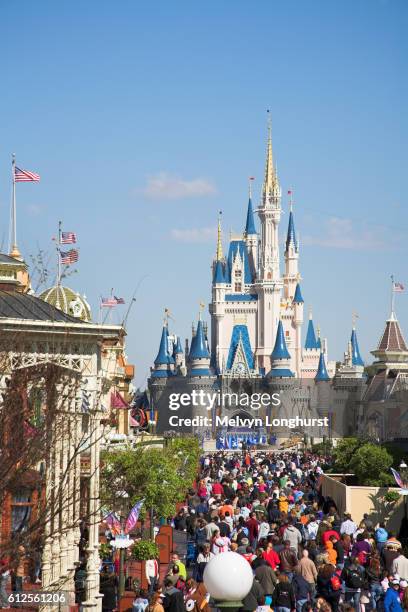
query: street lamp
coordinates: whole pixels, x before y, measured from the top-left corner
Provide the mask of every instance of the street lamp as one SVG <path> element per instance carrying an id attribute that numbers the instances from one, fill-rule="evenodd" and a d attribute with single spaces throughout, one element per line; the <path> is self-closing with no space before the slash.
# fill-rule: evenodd
<path id="1" fill-rule="evenodd" d="M 401 490 L 405 489 L 406 487 L 407 478 L 408 474 L 408 466 L 405 462 L 403 458 L 399 466 L 400 474 L 402 481 L 403 487 L 401 487 Z M 404 515 L 406 520 L 408 516 L 408 502 L 407 497 L 408 496 L 404 495 Z"/>
<path id="2" fill-rule="evenodd" d="M 234 552 L 224 552 L 212 558 L 208 563 L 205 568 L 203 579 L 207 590 L 212 597 L 216 600 L 216 607 L 223 609 L 225 608 L 238 610 L 243 605 L 241 600 L 248 594 L 251 589 L 253 582 L 253 574 L 250 566 L 246 560 L 239 554 Z"/>

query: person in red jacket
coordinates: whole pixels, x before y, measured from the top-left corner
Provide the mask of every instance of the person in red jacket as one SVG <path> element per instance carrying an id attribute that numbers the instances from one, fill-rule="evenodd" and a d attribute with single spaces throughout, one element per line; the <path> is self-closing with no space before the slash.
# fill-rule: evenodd
<path id="1" fill-rule="evenodd" d="M 249 518 L 246 523 L 246 527 L 247 527 L 249 534 L 248 538 L 249 536 L 250 545 L 252 546 L 256 545 L 259 531 L 259 522 L 257 521 L 255 512 L 251 512 Z"/>
<path id="2" fill-rule="evenodd" d="M 222 487 L 221 483 L 217 481 L 212 486 L 212 494 L 215 496 L 222 496 L 224 493 L 223 487 Z"/>

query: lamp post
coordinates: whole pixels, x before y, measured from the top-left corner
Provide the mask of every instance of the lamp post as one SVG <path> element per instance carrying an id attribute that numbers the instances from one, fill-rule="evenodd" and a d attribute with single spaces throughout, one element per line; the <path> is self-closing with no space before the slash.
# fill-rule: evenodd
<path id="1" fill-rule="evenodd" d="M 253 582 L 253 574 L 250 566 L 246 560 L 240 555 L 234 552 L 224 552 L 212 558 L 206 566 L 203 578 L 206 589 L 216 602 L 216 606 L 222 610 L 227 609 L 231 612 L 242 607 L 242 599 L 250 592 Z"/>
<path id="2" fill-rule="evenodd" d="M 408 466 L 405 462 L 403 458 L 400 463 L 399 467 L 401 479 L 404 486 L 403 488 L 405 489 L 408 475 Z M 407 495 L 404 495 L 404 514 L 406 520 L 408 516 L 408 505 Z"/>

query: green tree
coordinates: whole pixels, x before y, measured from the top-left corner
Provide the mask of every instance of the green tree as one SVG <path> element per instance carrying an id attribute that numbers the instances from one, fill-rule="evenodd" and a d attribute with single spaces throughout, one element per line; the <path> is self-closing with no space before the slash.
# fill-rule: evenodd
<path id="1" fill-rule="evenodd" d="M 355 451 L 349 463 L 349 468 L 357 477 L 359 484 L 363 484 L 369 486 L 387 486 L 390 482 L 389 470 L 393 461 L 392 457 L 385 448 L 371 443 L 365 443 Z"/>
<path id="2" fill-rule="evenodd" d="M 334 462 L 333 471 L 342 473 L 346 473 L 350 471 L 350 464 L 351 460 L 359 447 L 360 447 L 362 443 L 359 439 L 354 437 L 351 437 L 340 440 L 334 450 Z"/>
<path id="3" fill-rule="evenodd" d="M 105 453 L 103 457 L 103 465 L 101 473 L 101 496 L 104 506 L 125 515 L 136 502 L 144 499 L 141 515 L 143 519 L 148 512 L 150 518 L 150 534 L 153 539 L 154 518 L 171 516 L 175 514 L 176 504 L 185 500 L 187 490 L 191 487 L 197 473 L 199 450 L 198 441 L 194 438 L 174 439 L 164 448 L 139 448 Z"/>

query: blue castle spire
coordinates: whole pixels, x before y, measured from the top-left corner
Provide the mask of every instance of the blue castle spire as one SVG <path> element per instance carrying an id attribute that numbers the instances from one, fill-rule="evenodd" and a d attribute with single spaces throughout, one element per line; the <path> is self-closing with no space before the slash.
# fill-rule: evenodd
<path id="1" fill-rule="evenodd" d="M 287 235 L 286 244 L 286 251 L 288 250 L 290 245 L 292 245 L 297 249 L 296 235 L 295 232 L 294 219 L 292 209 L 289 214 L 289 218 Z"/>
<path id="2" fill-rule="evenodd" d="M 169 354 L 168 353 L 168 330 L 166 325 L 164 325 L 162 331 L 161 339 L 158 353 L 156 358 L 154 362 L 155 365 L 166 365 L 171 363 Z"/>
<path id="3" fill-rule="evenodd" d="M 315 377 L 315 381 L 319 382 L 324 381 L 328 381 L 331 379 L 330 378 L 327 371 L 323 352 L 321 352 L 320 355 L 317 373 Z"/>
<path id="4" fill-rule="evenodd" d="M 290 359 L 290 355 L 287 348 L 285 339 L 284 334 L 283 326 L 281 321 L 279 321 L 276 338 L 275 345 L 271 357 L 272 361 L 286 359 Z"/>
<path id="5" fill-rule="evenodd" d="M 225 283 L 226 281 L 224 271 L 224 267 L 222 261 L 218 260 L 217 260 L 215 265 L 213 283 L 216 284 Z"/>
<path id="6" fill-rule="evenodd" d="M 203 324 L 200 318 L 198 322 L 196 334 L 192 340 L 191 345 L 189 356 L 189 360 L 211 358 L 208 350 L 204 332 Z"/>
<path id="7" fill-rule="evenodd" d="M 182 349 L 180 336 L 177 336 L 177 341 L 174 348 L 174 354 L 183 354 L 183 349 Z"/>
<path id="8" fill-rule="evenodd" d="M 314 327 L 313 321 L 310 314 L 307 331 L 305 345 L 305 349 L 310 350 L 317 349 L 318 345 L 315 332 Z"/>
<path id="9" fill-rule="evenodd" d="M 294 303 L 299 303 L 297 304 L 304 303 L 304 300 L 302 296 L 300 285 L 301 284 L 297 283 L 293 300 Z"/>
<path id="10" fill-rule="evenodd" d="M 352 360 L 352 365 L 355 366 L 364 366 L 364 362 L 361 356 L 358 343 L 356 332 L 354 328 L 352 330 L 351 338 Z"/>
<path id="11" fill-rule="evenodd" d="M 248 205 L 246 222 L 245 233 L 247 235 L 253 235 L 257 233 L 256 230 L 253 211 L 252 200 L 251 195 L 249 198 Z"/>

